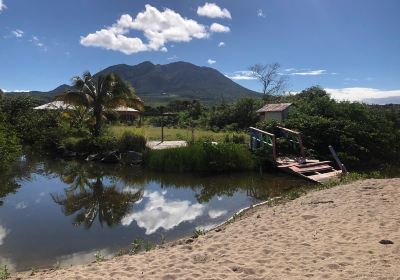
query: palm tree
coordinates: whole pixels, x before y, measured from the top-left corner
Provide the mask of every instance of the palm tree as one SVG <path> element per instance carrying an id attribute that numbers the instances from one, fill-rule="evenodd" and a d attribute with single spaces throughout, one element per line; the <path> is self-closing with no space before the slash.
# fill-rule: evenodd
<path id="1" fill-rule="evenodd" d="M 134 89 L 126 84 L 123 80 L 113 73 L 106 74 L 94 79 L 90 73 L 91 72 L 85 72 L 81 77 L 77 76 L 72 79 L 75 90 L 68 91 L 64 94 L 57 97 L 57 100 L 63 101 L 69 104 L 84 106 L 91 109 L 94 121 L 94 125 L 93 136 L 100 136 L 102 124 L 106 110 L 111 110 L 119 106 L 125 106 L 132 107 L 139 110 L 143 110 L 143 101 L 135 95 Z"/>
<path id="2" fill-rule="evenodd" d="M 102 227 L 104 222 L 110 227 L 120 224 L 122 219 L 132 208 L 134 203 L 140 200 L 143 196 L 144 190 L 140 189 L 133 193 L 118 189 L 116 185 L 105 186 L 103 183 L 103 178 L 97 176 L 94 180 L 84 179 L 82 177 L 78 179 L 84 184 L 77 186 L 76 178 L 70 188 L 64 189 L 64 195 L 51 194 L 53 201 L 61 206 L 63 213 L 67 216 L 73 215 L 76 213 L 73 224 L 76 226 L 83 224 L 86 229 L 90 229 L 97 217 Z"/>

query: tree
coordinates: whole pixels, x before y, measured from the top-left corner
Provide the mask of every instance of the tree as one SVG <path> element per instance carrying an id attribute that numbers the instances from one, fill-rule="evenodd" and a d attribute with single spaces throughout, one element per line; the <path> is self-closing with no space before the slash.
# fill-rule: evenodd
<path id="1" fill-rule="evenodd" d="M 119 106 L 128 106 L 136 109 L 143 110 L 143 101 L 135 95 L 134 89 L 126 84 L 123 80 L 116 75 L 112 73 L 99 77 L 95 80 L 89 72 L 85 72 L 81 77 L 78 76 L 73 78 L 73 83 L 75 90 L 68 91 L 64 94 L 57 97 L 57 99 L 73 105 L 80 105 L 91 109 L 94 125 L 93 136 L 100 136 L 103 120 L 105 117 L 105 113 L 107 110 L 111 110 Z"/>
<path id="2" fill-rule="evenodd" d="M 262 85 L 262 90 L 264 97 L 266 97 L 277 94 L 283 90 L 286 85 L 287 78 L 279 73 L 280 66 L 277 62 L 272 64 L 255 64 L 249 67 L 249 72 L 250 70 L 252 76 L 258 80 Z"/>

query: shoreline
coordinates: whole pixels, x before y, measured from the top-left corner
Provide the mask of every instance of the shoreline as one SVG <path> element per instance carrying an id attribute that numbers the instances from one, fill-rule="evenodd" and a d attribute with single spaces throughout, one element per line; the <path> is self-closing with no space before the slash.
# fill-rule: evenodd
<path id="1" fill-rule="evenodd" d="M 312 190 L 300 198 L 269 206 L 264 205 L 274 202 L 275 198 L 241 209 L 228 220 L 196 238 L 188 237 L 159 246 L 154 250 L 133 255 L 118 256 L 101 262 L 58 269 L 50 269 L 37 272 L 33 275 L 29 272 L 20 272 L 12 275 L 12 279 L 90 279 L 94 278 L 109 279 L 208 279 L 263 279 L 267 278 L 302 279 L 309 277 L 316 279 L 328 278 L 335 279 L 348 279 L 371 276 L 383 276 L 393 280 L 396 275 L 400 275 L 400 267 L 391 264 L 400 263 L 400 220 L 393 217 L 386 228 L 387 221 L 380 221 L 371 211 L 371 207 L 383 216 L 390 218 L 390 213 L 397 213 L 400 207 L 396 202 L 400 201 L 400 178 L 395 179 L 370 179 L 337 186 L 321 190 Z M 382 231 L 382 237 L 377 237 L 374 243 L 368 244 L 371 248 L 362 254 L 364 246 L 354 246 L 363 242 L 370 237 L 365 232 L 372 236 Z M 366 265 L 373 257 L 378 257 L 373 264 L 382 263 L 380 270 L 374 265 L 375 269 L 371 271 L 371 264 Z M 359 217 L 365 216 L 365 211 L 376 232 L 371 231 L 371 225 Z M 328 259 L 332 259 L 324 268 L 314 266 Z M 395 244 L 383 245 L 378 242 L 384 239 L 392 240 Z M 314 250 L 318 257 L 310 258 L 307 247 Z M 271 247 L 270 241 L 279 245 L 260 250 L 260 246 Z M 364 264 L 354 260 L 359 258 L 366 258 Z M 371 252 L 383 250 L 378 256 Z M 315 225 L 307 231 L 303 229 L 311 225 Z M 342 220 L 343 229 L 339 230 L 340 225 Z M 356 235 L 362 235 L 361 241 Z M 347 216 L 351 215 L 350 224 Z M 297 261 L 292 256 L 298 256 Z"/>

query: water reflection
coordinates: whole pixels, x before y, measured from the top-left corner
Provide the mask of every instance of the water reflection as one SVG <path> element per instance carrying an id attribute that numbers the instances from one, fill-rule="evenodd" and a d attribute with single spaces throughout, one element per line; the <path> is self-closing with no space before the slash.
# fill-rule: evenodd
<path id="1" fill-rule="evenodd" d="M 283 192 L 304 183 L 298 179 L 278 174 L 239 173 L 208 176 L 203 174 L 171 174 L 149 173 L 139 168 L 52 159 L 41 155 L 28 154 L 8 173 L 0 173 L 0 253 L 0 263 L 7 264 L 17 270 L 24 270 L 34 266 L 41 267 L 54 265 L 58 260 L 62 263 L 79 263 L 92 261 L 94 252 L 99 251 L 111 253 L 127 247 L 136 238 L 143 239 L 155 243 L 160 241 L 160 233 L 168 241 L 192 234 L 195 228 L 208 228 L 221 223 L 240 209 L 262 200 L 279 195 Z M 71 226 L 71 218 L 75 226 Z"/>
<path id="2" fill-rule="evenodd" d="M 102 169 L 98 169 L 91 165 L 82 165 L 72 161 L 65 169 L 65 172 L 60 176 L 62 181 L 70 185 L 70 187 L 64 189 L 64 195 L 55 194 L 51 194 L 54 201 L 62 207 L 62 211 L 66 216 L 75 215 L 73 224 L 79 226 L 83 224 L 86 229 L 91 228 L 97 216 L 101 226 L 105 223 L 110 227 L 120 224 L 122 219 L 132 208 L 133 203 L 139 201 L 143 195 L 143 188 L 134 192 L 119 190 L 115 184 L 104 185 L 105 175 Z"/>
<path id="3" fill-rule="evenodd" d="M 138 226 L 145 229 L 145 234 L 148 235 L 155 233 L 159 229 L 169 230 L 186 221 L 192 221 L 201 215 L 202 215 L 205 207 L 198 203 L 192 203 L 188 200 L 182 200 L 178 199 L 170 200 L 165 197 L 166 192 L 153 191 L 155 192 L 144 191 L 144 196 L 146 200 L 143 210 L 131 213 L 122 219 L 122 224 L 125 226 L 129 226 L 133 221 L 137 222 Z"/>

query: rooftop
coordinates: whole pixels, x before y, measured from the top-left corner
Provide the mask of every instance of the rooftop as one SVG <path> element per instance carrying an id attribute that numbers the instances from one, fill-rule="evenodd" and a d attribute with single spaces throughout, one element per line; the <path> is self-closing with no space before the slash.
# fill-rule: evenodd
<path id="1" fill-rule="evenodd" d="M 291 103 L 279 103 L 277 104 L 268 104 L 264 105 L 261 109 L 257 110 L 257 113 L 270 112 L 279 112 L 283 111 L 292 105 Z"/>

